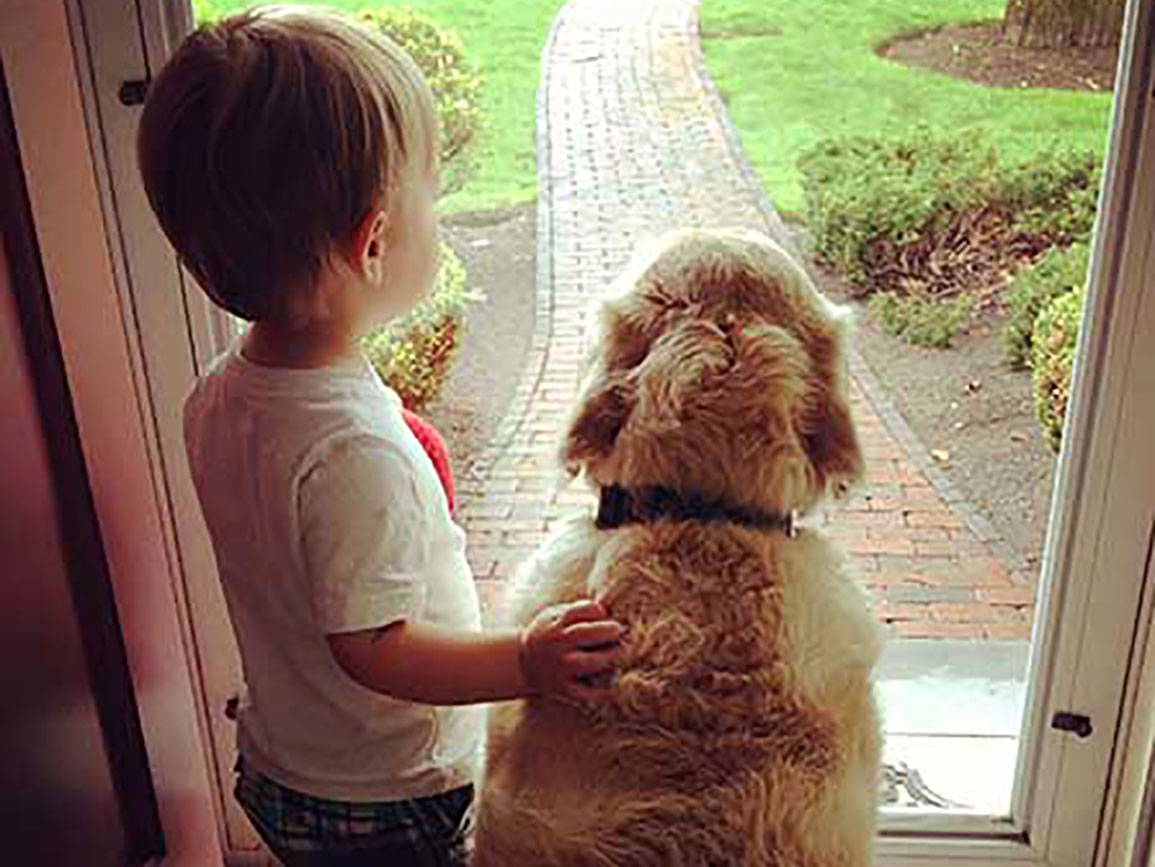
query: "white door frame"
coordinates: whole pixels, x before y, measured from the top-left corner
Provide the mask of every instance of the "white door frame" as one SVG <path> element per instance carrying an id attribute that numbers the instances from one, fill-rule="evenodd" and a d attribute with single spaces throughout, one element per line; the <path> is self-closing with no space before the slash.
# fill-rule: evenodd
<path id="1" fill-rule="evenodd" d="M 1011 824 L 978 823 L 982 836 L 942 833 L 976 829 L 964 816 L 933 832 L 922 822 L 889 829 L 879 843 L 879 863 L 909 865 L 989 865 L 994 861 L 1071 867 L 1107 864 L 1107 836 L 1118 802 L 1116 782 L 1125 777 L 1122 744 L 1136 699 L 1139 665 L 1132 664 L 1148 621 L 1152 592 L 1143 592 L 1155 470 L 1147 444 L 1155 440 L 1150 371 L 1155 368 L 1155 304 L 1144 290 L 1155 262 L 1155 130 L 1152 103 L 1155 4 L 1131 0 L 1119 84 L 1087 302 L 1090 326 L 1083 331 L 1066 440 L 1071 445 L 1062 456 L 1049 536 L 1032 655 L 1032 677 Z M 136 173 L 132 139 L 139 108 L 122 105 L 117 93 L 123 81 L 148 79 L 190 23 L 184 0 L 56 0 L 69 8 L 78 67 L 86 71 L 84 98 L 112 262 L 125 312 L 125 338 L 135 361 L 137 397 L 157 491 L 157 517 L 170 547 L 170 578 L 187 613 L 185 644 L 199 683 L 197 711 L 217 795 L 217 817 L 228 851 L 240 853 L 254 844 L 227 796 L 232 733 L 220 710 L 239 679 L 239 669 L 209 547 L 184 461 L 178 409 L 191 380 L 219 346 L 222 321 L 182 276 L 147 207 Z M 1086 740 L 1049 728 L 1058 709 L 1090 715 L 1095 731 Z M 41 233 L 66 217 L 49 207 L 37 219 Z M 73 300 L 56 295 L 53 305 L 67 308 Z M 51 171 L 52 155 L 37 160 Z M 75 310 L 61 322 L 79 322 Z"/>
<path id="2" fill-rule="evenodd" d="M 140 104 L 125 104 L 124 83 L 149 81 L 193 21 L 186 0 L 147 2 L 124 0 L 65 0 L 72 21 L 78 66 L 89 73 L 83 83 L 91 139 L 102 184 L 103 203 L 110 234 L 115 238 L 109 249 L 117 272 L 129 347 L 140 375 L 137 381 L 158 497 L 159 520 L 165 529 L 171 566 L 170 578 L 187 613 L 186 652 L 198 679 L 198 723 L 205 739 L 207 771 L 218 794 L 214 804 L 218 829 L 228 852 L 256 851 L 259 842 L 230 793 L 236 727 L 223 713 L 228 699 L 239 690 L 242 674 L 211 547 L 200 513 L 184 450 L 181 405 L 193 381 L 221 346 L 226 317 L 210 305 L 182 269 L 154 219 L 138 175 L 134 144 Z"/>
<path id="3" fill-rule="evenodd" d="M 1128 692 L 1133 686 L 1133 658 L 1143 647 L 1142 627 L 1149 617 L 1152 593 L 1145 585 L 1148 548 L 1155 509 L 1155 468 L 1150 443 L 1155 442 L 1151 372 L 1155 367 L 1155 304 L 1151 304 L 1155 233 L 1155 75 L 1155 4 L 1133 0 L 1128 11 L 1116 104 L 1090 272 L 1090 285 L 1079 349 L 1065 438 L 1073 445 L 1062 456 L 1043 568 L 1045 593 L 1036 629 L 1035 661 L 1042 676 L 1032 679 L 1021 755 L 1023 788 L 1014 795 L 1032 843 L 1051 864 L 1074 867 L 1101 863 L 1104 851 L 1101 833 L 1110 796 L 1112 762 Z M 1095 732 L 1085 739 L 1049 727 L 1053 714 L 1064 709 L 1091 716 Z"/>

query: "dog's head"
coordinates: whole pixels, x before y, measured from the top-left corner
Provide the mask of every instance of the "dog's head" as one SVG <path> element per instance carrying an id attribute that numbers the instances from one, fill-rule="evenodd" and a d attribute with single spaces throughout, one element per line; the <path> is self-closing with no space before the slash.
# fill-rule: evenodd
<path id="1" fill-rule="evenodd" d="M 666 235 L 615 283 L 594 331 L 588 372 L 562 447 L 562 459 L 570 474 L 584 472 L 595 485 L 662 485 L 777 512 L 810 509 L 832 485 L 840 487 L 860 477 L 863 463 L 848 404 L 843 345 L 850 313 L 825 299 L 786 252 L 766 237 L 753 232 L 693 230 Z"/>

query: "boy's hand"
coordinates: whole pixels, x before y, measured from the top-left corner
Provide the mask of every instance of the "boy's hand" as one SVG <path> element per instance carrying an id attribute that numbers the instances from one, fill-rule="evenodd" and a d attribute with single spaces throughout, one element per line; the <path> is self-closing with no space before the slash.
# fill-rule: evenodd
<path id="1" fill-rule="evenodd" d="M 607 613 L 602 605 L 592 600 L 569 604 L 552 606 L 539 613 L 521 635 L 521 665 L 530 693 L 582 700 L 594 700 L 605 691 L 591 686 L 589 680 L 598 675 L 611 672 L 619 661 L 621 649 L 618 643 L 625 630 L 621 623 L 607 619 Z"/>

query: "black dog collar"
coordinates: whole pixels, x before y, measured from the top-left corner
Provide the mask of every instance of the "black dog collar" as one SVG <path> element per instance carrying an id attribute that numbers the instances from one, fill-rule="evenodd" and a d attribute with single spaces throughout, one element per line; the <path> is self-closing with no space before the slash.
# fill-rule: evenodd
<path id="1" fill-rule="evenodd" d="M 596 525 L 600 529 L 613 529 L 627 524 L 653 522 L 662 519 L 681 521 L 724 521 L 762 529 L 778 529 L 792 538 L 796 535 L 793 513 L 779 514 L 708 500 L 698 493 L 681 494 L 664 486 L 652 486 L 630 489 L 617 485 L 610 485 L 601 489 Z"/>

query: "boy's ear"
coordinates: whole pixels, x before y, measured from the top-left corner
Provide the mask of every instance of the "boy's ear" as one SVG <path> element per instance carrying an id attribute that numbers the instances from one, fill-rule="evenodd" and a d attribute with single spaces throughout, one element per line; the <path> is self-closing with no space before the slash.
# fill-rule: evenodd
<path id="1" fill-rule="evenodd" d="M 351 249 L 349 251 L 349 264 L 365 278 L 377 284 L 383 279 L 389 227 L 388 212 L 384 209 L 375 207 L 368 212 L 354 231 Z"/>

